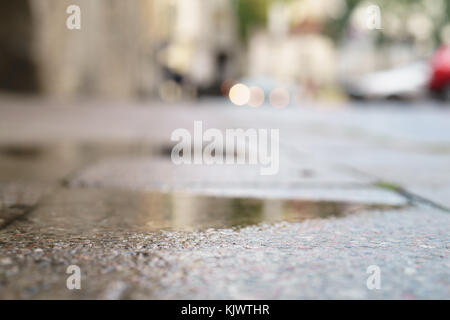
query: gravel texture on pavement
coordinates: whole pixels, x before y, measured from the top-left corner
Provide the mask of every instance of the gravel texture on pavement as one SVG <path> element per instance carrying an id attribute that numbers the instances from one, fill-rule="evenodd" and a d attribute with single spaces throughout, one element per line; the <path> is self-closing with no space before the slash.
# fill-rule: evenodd
<path id="1" fill-rule="evenodd" d="M 348 299 L 447 299 L 450 295 L 450 274 L 449 243 L 450 218 L 449 214 L 425 208 L 410 208 L 401 210 L 369 212 L 338 218 L 310 220 L 300 223 L 263 224 L 236 229 L 209 229 L 191 232 L 154 232 L 93 230 L 72 234 L 49 227 L 39 230 L 24 221 L 0 233 L 0 298 L 89 298 L 112 299 L 124 298 L 187 299 Z M 81 268 L 82 290 L 67 290 L 65 268 L 74 264 Z M 381 289 L 369 290 L 365 284 L 369 275 L 365 272 L 370 265 L 378 265 L 381 271 Z M 8 244 L 13 237 L 15 244 Z"/>

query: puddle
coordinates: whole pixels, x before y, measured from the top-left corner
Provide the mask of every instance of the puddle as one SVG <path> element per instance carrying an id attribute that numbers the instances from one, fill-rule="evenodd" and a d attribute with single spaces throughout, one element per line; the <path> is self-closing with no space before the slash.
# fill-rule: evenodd
<path id="1" fill-rule="evenodd" d="M 101 160 L 107 158 L 135 158 L 139 157 L 152 158 L 160 158 L 170 161 L 171 154 L 174 143 L 155 143 L 147 140 L 145 141 L 112 141 L 99 143 L 94 141 L 88 142 L 70 142 L 47 144 L 30 143 L 26 144 L 6 144 L 0 145 L 0 181 L 29 180 L 46 181 L 56 181 L 65 179 L 78 169 L 89 163 Z M 232 155 L 237 158 L 237 152 Z M 224 149 L 224 154 L 228 151 Z M 191 150 L 192 155 L 195 150 Z"/>
<path id="2" fill-rule="evenodd" d="M 99 143 L 91 142 L 71 142 L 47 144 L 10 144 L 0 145 L 0 155 L 5 156 L 11 159 L 16 159 L 35 160 L 44 157 L 48 159 L 53 159 L 57 160 L 61 158 L 74 157 L 85 159 L 94 158 L 102 156 L 119 155 L 162 155 L 167 153 L 169 146 L 165 145 L 154 145 L 147 141 L 146 143 L 140 142 L 112 141 Z"/>
<path id="3" fill-rule="evenodd" d="M 7 157 L 19 159 L 35 159 L 40 157 L 38 156 L 41 156 L 43 149 L 36 145 L 6 145 L 0 147 L 0 154 Z"/>
<path id="4" fill-rule="evenodd" d="M 104 230 L 145 230 L 149 231 L 162 230 L 190 230 L 212 228 L 229 228 L 284 221 L 298 222 L 308 219 L 325 218 L 333 216 L 338 217 L 365 210 L 400 208 L 392 205 L 372 205 L 341 201 L 312 201 L 208 196 L 204 195 L 181 193 L 140 192 L 99 188 L 65 188 L 61 182 L 67 181 L 76 171 L 91 161 L 96 161 L 105 157 L 133 157 L 138 156 L 167 158 L 171 147 L 141 141 L 133 143 L 126 142 L 94 143 L 65 143 L 45 145 L 22 145 L 0 146 L 0 182 L 16 181 L 35 182 L 44 182 L 44 186 L 53 186 L 56 190 L 39 201 L 37 208 L 20 221 L 34 224 L 44 230 L 79 233 Z M 0 214 L 0 224 L 22 215 L 22 211 L 28 211 L 21 207 L 12 207 Z M 302 170 L 302 176 L 310 177 L 315 174 L 309 170 Z M 215 185 L 219 185 L 219 181 L 214 180 Z M 244 182 L 237 180 L 242 187 Z M 163 176 L 164 182 L 168 178 Z"/>
<path id="5" fill-rule="evenodd" d="M 51 196 L 43 200 L 35 211 L 30 215 L 29 222 L 66 232 L 112 231 L 116 230 L 127 231 L 184 230 L 189 231 L 210 228 L 231 228 L 264 223 L 272 223 L 284 221 L 296 222 L 312 219 L 332 217 L 339 217 L 364 210 L 383 209 L 390 209 L 394 206 L 366 205 L 353 203 L 337 202 L 236 198 L 206 196 L 182 193 L 160 193 L 154 192 L 148 193 L 117 190 L 91 189 L 60 189 Z"/>
<path id="6" fill-rule="evenodd" d="M 147 141 L 142 142 L 112 141 L 99 143 L 91 142 L 71 142 L 48 144 L 10 144 L 0 145 L 0 181 L 24 181 L 56 182 L 62 180 L 84 165 L 86 164 L 107 157 L 126 156 L 146 156 L 151 157 L 164 155 L 168 146 L 154 145 Z"/>

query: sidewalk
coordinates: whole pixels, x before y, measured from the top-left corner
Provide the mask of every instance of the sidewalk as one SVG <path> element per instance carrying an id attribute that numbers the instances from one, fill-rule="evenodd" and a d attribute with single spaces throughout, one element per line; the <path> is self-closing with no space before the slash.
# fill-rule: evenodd
<path id="1" fill-rule="evenodd" d="M 33 101 L 2 99 L 0 103 L 0 190 L 2 206 L 0 212 L 0 298 L 188 298 L 285 299 L 298 298 L 439 298 L 448 299 L 450 292 L 449 249 L 450 211 L 450 110 L 433 106 L 402 106 L 326 108 L 295 107 L 278 110 L 266 106 L 259 110 L 231 106 L 215 99 L 195 105 L 114 105 L 89 103 L 76 107 Z M 194 120 L 202 120 L 205 128 L 280 128 L 280 173 L 273 176 L 261 176 L 256 166 L 174 166 L 170 160 L 171 132 L 179 127 L 192 130 Z M 65 269 L 74 263 L 82 270 L 82 290 L 67 290 Z M 368 290 L 366 268 L 375 264 L 381 268 L 381 290 Z"/>

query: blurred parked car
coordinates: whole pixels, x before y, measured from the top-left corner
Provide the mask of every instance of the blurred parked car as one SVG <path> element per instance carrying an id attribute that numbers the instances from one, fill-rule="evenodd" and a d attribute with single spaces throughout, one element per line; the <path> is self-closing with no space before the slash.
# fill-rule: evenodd
<path id="1" fill-rule="evenodd" d="M 431 78 L 429 84 L 429 88 L 431 92 L 447 101 L 450 101 L 450 47 L 448 44 L 447 46 L 443 46 L 437 50 L 431 61 L 431 65 L 432 71 Z"/>
<path id="2" fill-rule="evenodd" d="M 413 98 L 425 94 L 430 76 L 430 68 L 428 63 L 424 62 L 416 62 L 411 64 L 388 70 L 380 71 L 360 76 L 355 77 L 344 82 L 343 85 L 345 90 L 350 97 L 357 99 L 369 99 L 392 98 Z"/>

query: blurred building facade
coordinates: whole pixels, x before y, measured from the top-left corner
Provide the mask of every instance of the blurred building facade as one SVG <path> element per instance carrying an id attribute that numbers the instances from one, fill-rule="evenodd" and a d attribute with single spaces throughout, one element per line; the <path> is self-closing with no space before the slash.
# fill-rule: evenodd
<path id="1" fill-rule="evenodd" d="M 0 39 L 2 48 L 0 55 L 4 58 L 0 68 L 3 78 L 2 89 L 40 92 L 50 96 L 65 97 L 90 96 L 116 98 L 157 95 L 159 88 L 168 72 L 181 74 L 197 85 L 209 83 L 217 72 L 216 68 L 218 56 L 222 54 L 228 55 L 232 47 L 234 24 L 230 1 L 224 0 L 211 1 L 203 0 L 68 0 L 19 0 L 15 1 L 2 1 L 0 10 L 2 17 Z M 70 14 L 65 11 L 69 5 L 78 5 L 81 9 L 81 30 L 69 30 L 66 26 L 66 21 Z M 25 83 L 32 72 L 35 78 L 34 83 Z M 25 69 L 21 75 L 17 75 L 21 68 Z M 18 78 L 16 83 L 11 79 Z"/>
<path id="2" fill-rule="evenodd" d="M 151 19 L 152 11 L 151 1 L 138 1 L 104 0 L 98 1 L 80 0 L 76 1 L 66 0 L 59 1 L 49 0 L 31 0 L 30 4 L 33 19 L 35 60 L 38 67 L 41 90 L 46 94 L 65 97 L 69 96 L 86 95 L 105 96 L 114 98 L 131 96 L 149 89 L 152 85 L 152 77 L 144 78 L 143 75 L 151 74 L 152 66 L 148 58 L 151 42 L 151 35 L 148 23 Z M 75 4 L 81 7 L 81 30 L 69 30 L 66 26 L 66 20 L 70 14 L 66 14 L 66 9 L 70 4 Z"/>
<path id="3" fill-rule="evenodd" d="M 363 0 L 108 0 L 16 0 L 0 2 L 0 89 L 42 93 L 46 95 L 67 98 L 82 96 L 117 99 L 143 97 L 158 97 L 167 102 L 175 101 L 200 94 L 218 94 L 224 79 L 248 77 L 253 78 L 264 77 L 291 85 L 314 96 L 324 88 L 336 88 L 341 78 L 407 63 L 428 57 L 440 43 L 450 43 L 450 0 L 408 0 L 396 2 L 385 0 L 375 1 L 380 7 L 382 27 L 378 30 L 367 30 L 367 8 L 372 2 Z M 81 9 L 81 30 L 70 30 L 65 26 L 69 14 L 65 12 L 69 5 L 78 5 Z"/>
<path id="4" fill-rule="evenodd" d="M 38 88 L 38 83 L 36 65 L 34 61 L 33 46 L 32 48 L 33 32 L 32 15 L 29 3 L 25 0 L 19 0 L 17 1 L 4 1 L 0 2 L 0 89 L 5 90 L 26 91 L 36 91 Z"/>

